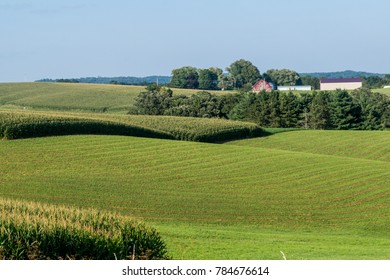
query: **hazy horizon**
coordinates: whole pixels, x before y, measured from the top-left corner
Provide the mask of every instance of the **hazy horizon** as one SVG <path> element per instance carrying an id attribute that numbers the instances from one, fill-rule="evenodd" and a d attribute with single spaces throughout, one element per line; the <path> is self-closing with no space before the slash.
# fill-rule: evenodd
<path id="1" fill-rule="evenodd" d="M 172 69 L 188 65 L 199 68 L 218 67 L 224 69 L 236 60 L 241 58 L 251 61 L 262 73 L 269 69 L 289 68 L 298 72 L 329 72 L 349 70 L 385 74 L 390 72 L 389 58 L 390 38 L 386 37 L 390 23 L 390 2 L 383 0 L 360 1 L 356 0 L 332 0 L 325 2 L 304 0 L 296 1 L 281 0 L 271 1 L 244 0 L 240 1 L 172 0 L 161 1 L 153 0 L 126 1 L 122 0 L 103 1 L 81 0 L 54 1 L 44 0 L 3 0 L 0 4 L 0 33 L 4 36 L 0 48 L 0 82 L 31 81 L 47 78 L 51 79 L 62 78 L 131 76 L 140 77 L 157 75 L 170 77 Z"/>

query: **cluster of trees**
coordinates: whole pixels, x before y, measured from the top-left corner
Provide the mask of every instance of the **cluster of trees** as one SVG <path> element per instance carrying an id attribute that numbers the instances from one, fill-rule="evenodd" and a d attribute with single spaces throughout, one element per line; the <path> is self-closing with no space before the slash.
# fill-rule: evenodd
<path id="1" fill-rule="evenodd" d="M 140 77 L 122 76 L 119 77 L 87 77 L 67 79 L 43 79 L 35 81 L 37 82 L 49 82 L 82 83 L 105 84 L 110 84 L 131 85 L 147 85 L 155 83 L 164 84 L 168 84 L 172 78 L 169 76 L 154 76 Z"/>
<path id="2" fill-rule="evenodd" d="M 370 73 L 349 71 L 341 72 L 320 73 L 306 74 L 300 75 L 295 71 L 287 69 L 271 69 L 261 74 L 258 68 L 249 61 L 242 59 L 233 62 L 227 69 L 225 74 L 222 69 L 213 67 L 206 69 L 199 69 L 188 66 L 172 70 L 172 79 L 168 86 L 175 88 L 184 88 L 205 90 L 234 89 L 238 89 L 244 92 L 249 91 L 254 83 L 261 79 L 265 79 L 267 82 L 271 82 L 276 86 L 310 85 L 315 90 L 320 89 L 320 77 L 334 78 L 349 77 L 359 77 L 363 78 L 363 87 L 368 88 L 380 88 L 386 85 L 390 85 L 390 75 L 375 75 Z"/>
<path id="3" fill-rule="evenodd" d="M 287 69 L 271 69 L 262 74 L 260 72 L 258 68 L 249 61 L 242 59 L 233 62 L 227 69 L 225 74 L 222 69 L 213 67 L 206 69 L 198 69 L 194 67 L 187 66 L 172 70 L 172 79 L 168 86 L 175 88 L 183 88 L 207 90 L 239 89 L 242 93 L 251 90 L 252 85 L 261 79 L 265 79 L 267 82 L 271 82 L 276 86 L 290 86 L 306 84 L 307 85 L 311 85 L 313 89 L 319 89 L 320 85 L 320 82 L 318 78 L 308 76 L 302 77 L 295 71 Z"/>
<path id="4" fill-rule="evenodd" d="M 186 116 L 195 117 L 222 118 L 237 120 L 252 121 L 264 127 L 302 128 L 323 129 L 337 129 L 344 130 L 348 129 L 371 130 L 384 129 L 390 127 L 390 99 L 385 95 L 372 92 L 368 89 L 359 89 L 350 93 L 344 90 L 338 90 L 331 92 L 312 92 L 298 95 L 291 92 L 281 92 L 277 91 L 257 93 L 250 92 L 222 95 L 217 95 L 202 91 L 190 96 L 179 95 L 174 96 L 170 89 L 154 85 L 148 87 L 146 91 L 139 95 L 136 102 L 137 114 Z"/>
<path id="5" fill-rule="evenodd" d="M 368 88 L 372 88 L 370 89 L 377 88 L 381 88 L 387 85 L 388 86 L 390 86 L 390 74 L 387 74 L 382 77 L 380 76 L 376 76 L 364 77 L 363 80 L 363 87 Z"/>
<path id="6" fill-rule="evenodd" d="M 262 77 L 259 70 L 251 62 L 241 59 L 236 61 L 226 68 L 227 74 L 223 73 L 222 69 L 213 67 L 206 69 L 199 69 L 188 66 L 172 70 L 172 79 L 169 85 L 175 88 L 183 88 L 207 90 L 230 89 L 239 88 L 237 89 L 245 88 L 249 88 Z"/>

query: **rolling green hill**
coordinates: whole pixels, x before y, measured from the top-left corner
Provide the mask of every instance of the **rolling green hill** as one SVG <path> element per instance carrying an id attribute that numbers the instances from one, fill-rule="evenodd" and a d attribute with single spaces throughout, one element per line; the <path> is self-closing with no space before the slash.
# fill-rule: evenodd
<path id="1" fill-rule="evenodd" d="M 138 86 L 105 85 L 87 84 L 54 83 L 0 83 L 0 107 L 10 108 L 15 107 L 23 108 L 24 107 L 35 109 L 68 110 L 94 111 L 101 112 L 106 111 L 127 112 L 137 95 L 144 90 L 144 87 Z"/>
<path id="2" fill-rule="evenodd" d="M 281 133 L 276 133 L 268 137 L 240 140 L 227 143 L 229 144 L 243 146 L 292 151 L 316 154 L 331 155 L 355 158 L 379 160 L 390 162 L 390 131 L 336 131 L 314 130 L 297 130 L 295 131 L 289 131 Z"/>
<path id="3" fill-rule="evenodd" d="M 145 91 L 145 86 L 129 86 L 117 85 L 95 84 L 61 83 L 41 83 L 35 82 L 33 83 L 0 83 L 0 109 L 21 108 L 33 109 L 85 111 L 92 112 L 104 112 L 127 113 L 134 103 L 135 99 L 140 92 Z M 180 89 L 173 89 L 173 94 L 182 94 L 189 95 L 198 92 L 198 90 Z M 221 91 L 214 91 L 220 94 Z"/>
<path id="4" fill-rule="evenodd" d="M 390 167 L 390 131 L 312 131 L 294 130 L 282 133 L 278 130 L 268 130 L 274 134 L 266 137 L 233 141 L 223 144 L 201 143 L 114 135 L 136 128 L 175 139 L 209 141 L 208 135 L 240 134 L 240 137 L 251 135 L 250 131 L 260 129 L 254 125 L 220 120 L 125 115 L 143 87 L 108 85 L 45 83 L 0 84 L 0 138 L 11 132 L 24 132 L 26 137 L 55 135 L 52 127 L 59 127 L 57 134 L 91 133 L 104 135 L 77 135 L 0 141 L 0 197 L 59 205 L 101 209 L 144 220 L 156 228 L 168 245 L 168 254 L 177 259 L 282 259 L 281 250 L 290 259 L 390 259 Z M 174 93 L 192 94 L 196 91 L 174 89 Z M 63 133 L 65 127 L 73 133 Z"/>
<path id="5" fill-rule="evenodd" d="M 387 154 L 380 160 L 372 160 L 259 147 L 199 143 L 140 138 L 111 136 L 67 136 L 7 141 L 0 143 L 1 167 L 0 196 L 59 204 L 100 208 L 147 220 L 159 231 L 167 242 L 169 251 L 174 258 L 195 259 L 280 259 L 282 250 L 290 259 L 390 259 L 390 239 L 388 234 L 390 221 L 390 165 Z"/>

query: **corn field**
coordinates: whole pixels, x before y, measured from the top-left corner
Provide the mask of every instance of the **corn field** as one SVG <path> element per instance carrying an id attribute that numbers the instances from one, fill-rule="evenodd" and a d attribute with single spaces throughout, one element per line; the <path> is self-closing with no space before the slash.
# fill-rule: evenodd
<path id="1" fill-rule="evenodd" d="M 143 224 L 122 216 L 102 212 L 95 210 L 84 210 L 67 207 L 56 207 L 44 204 L 11 200 L 0 199 L 1 218 L 0 223 L 0 259 L 95 259 L 99 260 L 116 259 L 168 259 L 165 243 L 155 230 Z"/>
<path id="2" fill-rule="evenodd" d="M 204 142 L 221 142 L 236 139 L 240 139 L 259 136 L 263 135 L 264 131 L 255 124 L 242 122 L 219 119 L 207 119 L 184 117 L 160 116 L 124 115 L 72 113 L 37 112 L 11 111 L 0 111 L 0 138 L 13 139 L 61 135 L 86 134 L 100 134 L 113 135 L 136 136 Z"/>
<path id="3" fill-rule="evenodd" d="M 158 138 L 169 139 L 175 138 L 168 133 L 149 129 L 143 127 L 121 122 L 117 122 L 114 120 L 106 120 L 87 117 L 83 117 L 83 115 L 76 115 L 41 113 L 29 113 L 18 111 L 16 112 L 0 112 L 0 138 L 10 139 L 14 139 L 38 137 L 80 134 L 100 134 L 115 135 L 134 136 Z"/>

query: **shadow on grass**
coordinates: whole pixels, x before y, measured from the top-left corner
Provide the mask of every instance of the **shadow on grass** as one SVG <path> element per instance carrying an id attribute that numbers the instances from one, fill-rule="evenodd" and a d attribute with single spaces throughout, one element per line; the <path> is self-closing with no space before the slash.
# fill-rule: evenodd
<path id="1" fill-rule="evenodd" d="M 295 131 L 302 130 L 298 128 L 263 128 L 264 132 L 264 135 L 262 136 L 268 136 L 280 133 Z"/>
<path id="2" fill-rule="evenodd" d="M 301 130 L 297 128 L 262 128 L 258 130 L 257 129 L 256 133 L 251 134 L 246 137 L 240 137 L 229 139 L 218 141 L 213 142 L 217 144 L 222 144 L 234 141 L 252 138 L 267 137 L 271 136 L 275 134 L 287 132 Z"/>

